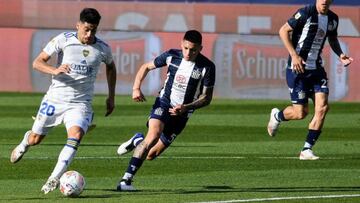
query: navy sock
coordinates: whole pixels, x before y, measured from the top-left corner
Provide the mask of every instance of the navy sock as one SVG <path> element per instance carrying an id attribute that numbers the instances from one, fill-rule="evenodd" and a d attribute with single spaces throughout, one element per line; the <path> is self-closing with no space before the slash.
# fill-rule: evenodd
<path id="1" fill-rule="evenodd" d="M 313 130 L 309 129 L 306 141 L 306 143 L 310 144 L 309 145 L 308 147 L 304 147 L 303 151 L 304 150 L 307 149 L 311 149 L 314 144 L 315 146 L 315 144 L 321 133 L 321 130 Z"/>
<path id="2" fill-rule="evenodd" d="M 289 120 L 285 119 L 284 114 L 282 109 L 277 115 L 277 116 L 274 117 L 279 121 L 287 121 Z"/>
<path id="3" fill-rule="evenodd" d="M 141 166 L 143 164 L 144 160 L 134 157 L 132 157 L 129 162 L 128 168 L 127 168 L 126 172 L 129 173 L 133 175 L 135 175 L 137 171 Z"/>

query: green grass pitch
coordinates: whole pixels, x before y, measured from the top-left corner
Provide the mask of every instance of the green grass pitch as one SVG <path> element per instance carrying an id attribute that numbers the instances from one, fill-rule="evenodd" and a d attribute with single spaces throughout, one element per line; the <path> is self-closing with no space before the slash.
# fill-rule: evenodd
<path id="1" fill-rule="evenodd" d="M 115 190 L 117 183 L 124 173 L 131 154 L 119 158 L 116 153 L 117 146 L 138 131 L 146 132 L 145 123 L 154 98 L 149 96 L 147 103 L 132 103 L 130 96 L 116 96 L 116 108 L 111 116 L 105 118 L 105 96 L 97 95 L 94 102 L 96 128 L 84 137 L 77 154 L 69 169 L 78 171 L 84 175 L 87 185 L 80 197 L 73 199 L 65 197 L 57 190 L 44 196 L 40 190 L 56 163 L 57 157 L 65 142 L 65 129 L 62 125 L 54 128 L 41 144 L 31 148 L 18 164 L 11 164 L 9 158 L 11 151 L 22 139 L 24 132 L 31 128 L 33 121 L 30 116 L 35 116 L 43 94 L 0 93 L 0 202 L 144 202 L 148 203 L 197 202 L 317 202 L 360 202 L 360 103 L 348 103 L 330 102 L 330 109 L 322 134 L 314 150 L 321 159 L 317 161 L 299 161 L 298 155 L 304 143 L 310 115 L 305 120 L 282 123 L 277 136 L 271 139 L 267 134 L 266 129 L 270 110 L 274 107 L 284 108 L 290 102 L 286 101 L 244 100 L 234 100 L 214 99 L 211 105 L 194 113 L 184 131 L 164 154 L 154 161 L 146 161 L 135 178 L 134 185 L 139 191 L 135 192 L 119 192 Z"/>

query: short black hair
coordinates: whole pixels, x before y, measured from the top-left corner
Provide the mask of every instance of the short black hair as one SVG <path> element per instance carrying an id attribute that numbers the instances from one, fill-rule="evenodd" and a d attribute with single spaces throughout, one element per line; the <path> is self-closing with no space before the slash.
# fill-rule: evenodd
<path id="1" fill-rule="evenodd" d="M 201 45 L 202 43 L 202 36 L 200 32 L 196 30 L 188 30 L 185 34 L 183 39 L 191 42 L 197 44 Z"/>
<path id="2" fill-rule="evenodd" d="M 96 9 L 92 8 L 85 8 L 81 11 L 80 16 L 80 21 L 82 22 L 86 22 L 92 24 L 98 25 L 100 21 L 101 17 L 99 13 Z"/>

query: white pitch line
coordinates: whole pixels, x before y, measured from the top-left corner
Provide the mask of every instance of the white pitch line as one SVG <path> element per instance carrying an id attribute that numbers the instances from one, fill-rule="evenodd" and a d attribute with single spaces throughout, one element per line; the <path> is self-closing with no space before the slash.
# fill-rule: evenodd
<path id="1" fill-rule="evenodd" d="M 290 159 L 298 159 L 298 157 L 275 157 L 277 156 L 271 157 L 255 157 L 235 156 L 186 156 L 159 156 L 161 157 L 157 157 L 157 159 L 285 159 L 283 160 Z M 129 156 L 77 156 L 79 157 L 75 157 L 75 159 L 127 159 L 131 157 Z M 321 160 L 344 160 L 347 158 L 343 157 L 325 157 L 320 159 Z M 26 157 L 26 159 L 32 159 L 36 160 L 36 159 L 40 160 L 45 159 L 54 159 L 58 157 L 53 156 L 55 157 Z"/>
<path id="2" fill-rule="evenodd" d="M 282 197 L 264 198 L 246 199 L 239 200 L 235 200 L 217 201 L 197 202 L 191 202 L 194 203 L 229 203 L 248 202 L 254 202 L 271 201 L 286 200 L 305 199 L 328 199 L 339 198 L 343 198 L 360 197 L 360 194 L 352 194 L 350 195 L 331 195 L 313 196 L 305 196 L 299 197 L 301 196 L 287 197 Z"/>

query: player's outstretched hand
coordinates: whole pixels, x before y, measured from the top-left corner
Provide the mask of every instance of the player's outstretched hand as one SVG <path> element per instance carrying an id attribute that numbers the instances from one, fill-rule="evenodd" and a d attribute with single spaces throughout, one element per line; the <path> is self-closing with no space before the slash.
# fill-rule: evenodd
<path id="1" fill-rule="evenodd" d="M 352 63 L 353 59 L 353 58 L 348 56 L 344 54 L 342 54 L 341 53 L 340 58 L 341 61 L 346 68 L 348 66 Z"/>
<path id="2" fill-rule="evenodd" d="M 115 107 L 114 102 L 114 98 L 107 98 L 106 101 L 106 105 L 107 111 L 105 115 L 105 117 L 106 117 L 112 113 Z"/>

